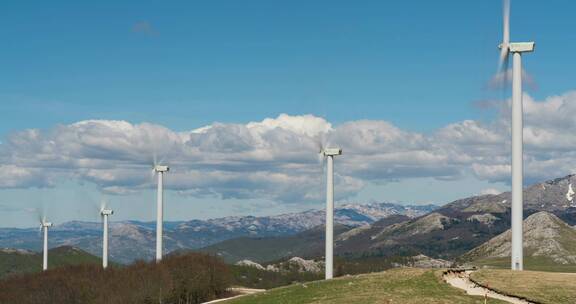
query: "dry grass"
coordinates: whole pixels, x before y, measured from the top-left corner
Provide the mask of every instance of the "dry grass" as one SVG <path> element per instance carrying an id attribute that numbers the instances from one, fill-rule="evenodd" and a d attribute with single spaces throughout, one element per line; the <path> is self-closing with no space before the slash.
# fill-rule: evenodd
<path id="1" fill-rule="evenodd" d="M 572 304 L 576 303 L 576 273 L 570 273 L 545 272 L 535 271 L 529 271 L 515 272 L 508 270 L 485 269 L 472 273 L 471 278 L 483 285 L 487 285 L 491 288 L 506 294 L 523 297 L 532 301 L 541 303 L 560 304 L 568 303 Z"/>
<path id="2" fill-rule="evenodd" d="M 484 303 L 483 298 L 468 296 L 463 292 L 448 285 L 441 280 L 441 271 L 424 269 L 403 268 L 372 274 L 344 277 L 329 281 L 319 281 L 273 289 L 266 292 L 236 299 L 224 303 L 236 304 L 251 303 L 249 304 L 268 303 L 282 304 L 297 303 L 302 304 L 306 303 L 323 304 L 349 304 L 353 303 L 374 304 L 394 303 L 413 304 L 421 303 L 434 304 L 476 304 Z M 499 303 L 505 303 L 491 299 L 490 304 Z"/>

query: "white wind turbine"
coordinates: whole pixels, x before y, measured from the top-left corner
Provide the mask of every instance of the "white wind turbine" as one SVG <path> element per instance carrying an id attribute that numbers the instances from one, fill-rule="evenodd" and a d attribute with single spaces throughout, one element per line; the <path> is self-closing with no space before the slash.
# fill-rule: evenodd
<path id="1" fill-rule="evenodd" d="M 158 179 L 157 182 L 157 217 L 156 240 L 156 260 L 157 262 L 161 261 L 163 254 L 162 255 L 163 245 L 163 191 L 163 175 L 169 171 L 169 167 L 164 165 L 155 164 L 153 168 L 153 174 L 157 174 Z"/>
<path id="2" fill-rule="evenodd" d="M 48 228 L 53 226 L 52 222 L 47 222 L 45 216 L 40 217 L 40 229 L 42 230 L 43 234 L 43 271 L 46 271 L 48 267 Z"/>
<path id="3" fill-rule="evenodd" d="M 108 217 L 114 213 L 113 210 L 109 209 L 106 208 L 106 203 L 107 202 L 103 201 L 102 202 L 100 210 L 100 214 L 102 218 L 103 226 L 103 240 L 102 265 L 105 270 L 108 266 Z"/>
<path id="4" fill-rule="evenodd" d="M 501 49 L 499 61 L 499 73 L 507 74 L 508 64 L 510 53 L 513 58 L 512 81 L 512 175 L 511 232 L 512 230 L 511 259 L 511 266 L 512 270 L 523 270 L 523 241 L 522 239 L 523 227 L 523 121 L 522 88 L 522 69 L 521 54 L 527 52 L 532 52 L 535 46 L 535 42 L 528 42 L 510 43 L 510 0 L 504 0 L 503 5 L 503 40 L 499 47 Z"/>
<path id="5" fill-rule="evenodd" d="M 327 184 L 326 197 L 326 207 L 325 240 L 325 279 L 333 279 L 333 247 L 334 249 L 333 241 L 334 219 L 334 191 L 333 168 L 333 160 L 334 156 L 342 155 L 342 149 L 338 148 L 325 148 L 320 151 L 321 155 L 326 158 L 327 166 L 327 176 L 326 180 Z"/>

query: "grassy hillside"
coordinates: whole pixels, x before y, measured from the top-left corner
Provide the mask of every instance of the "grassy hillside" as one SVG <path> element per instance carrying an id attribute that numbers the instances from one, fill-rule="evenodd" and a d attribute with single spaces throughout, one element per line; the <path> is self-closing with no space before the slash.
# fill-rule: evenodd
<path id="1" fill-rule="evenodd" d="M 271 303 L 286 304 L 295 303 L 302 304 L 309 303 L 322 304 L 326 303 L 337 304 L 361 303 L 365 304 L 378 303 L 398 303 L 409 304 L 423 303 L 432 304 L 436 303 L 449 304 L 463 304 L 474 303 L 479 304 L 484 303 L 483 298 L 468 296 L 462 291 L 451 287 L 440 279 L 440 271 L 422 269 L 404 268 L 378 273 L 345 277 L 327 281 L 318 281 L 274 289 L 258 294 L 243 297 L 223 302 L 227 304 L 248 304 Z M 492 299 L 490 303 L 505 303 Z"/>
<path id="2" fill-rule="evenodd" d="M 0 278 L 12 274 L 38 272 L 42 270 L 42 254 L 36 252 L 21 250 L 2 249 L 0 252 Z M 91 264 L 101 264 L 101 259 L 75 247 L 65 246 L 54 248 L 49 250 L 49 269 L 68 265 Z"/>
<path id="3" fill-rule="evenodd" d="M 541 257 L 524 257 L 524 269 L 532 271 L 560 272 L 576 273 L 576 265 L 572 264 L 558 264 L 553 260 L 549 258 L 539 256 Z M 488 258 L 476 260 L 469 264 L 480 268 L 489 268 L 506 269 L 510 269 L 511 265 L 510 257 L 506 257 L 502 258 Z"/>
<path id="4" fill-rule="evenodd" d="M 540 303 L 561 304 L 571 304 L 576 303 L 576 274 L 543 272 L 530 271 L 514 272 L 507 270 L 482 270 L 472 273 L 471 278 L 482 284 L 506 294 L 523 297 L 529 300 Z"/>

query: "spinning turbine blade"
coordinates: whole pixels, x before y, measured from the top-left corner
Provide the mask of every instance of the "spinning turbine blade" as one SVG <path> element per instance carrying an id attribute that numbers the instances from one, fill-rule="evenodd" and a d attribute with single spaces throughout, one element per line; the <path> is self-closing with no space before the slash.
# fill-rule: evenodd
<path id="1" fill-rule="evenodd" d="M 503 35 L 502 42 L 500 46 L 501 50 L 499 58 L 498 69 L 498 73 L 503 73 L 501 72 L 507 73 L 508 65 L 508 61 L 510 38 L 510 0 L 503 0 Z"/>

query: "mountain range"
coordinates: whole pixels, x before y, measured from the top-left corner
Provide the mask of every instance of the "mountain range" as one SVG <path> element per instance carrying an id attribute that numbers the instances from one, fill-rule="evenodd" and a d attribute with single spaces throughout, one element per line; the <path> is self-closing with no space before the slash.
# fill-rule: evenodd
<path id="1" fill-rule="evenodd" d="M 454 201 L 443 206 L 406 206 L 383 203 L 364 205 L 344 205 L 336 210 L 335 253 L 339 258 L 356 259 L 362 258 L 375 259 L 418 256 L 424 255 L 433 259 L 470 261 L 496 258 L 505 259 L 507 242 L 506 233 L 510 226 L 510 192 L 475 196 Z M 165 223 L 165 245 L 168 252 L 197 250 L 217 255 L 232 263 L 244 260 L 267 263 L 296 256 L 304 258 L 322 258 L 324 249 L 324 212 L 320 210 L 309 210 L 305 212 L 263 217 L 247 216 Z M 576 246 L 571 246 L 576 240 L 572 227 L 576 222 L 576 210 L 570 191 L 576 180 L 576 176 L 570 175 L 530 186 L 524 189 L 524 211 L 528 257 L 545 257 L 554 264 L 576 264 Z M 129 221 L 111 223 L 111 259 L 126 264 L 136 259 L 150 259 L 154 252 L 154 223 Z M 54 246 L 73 245 L 96 255 L 100 253 L 101 228 L 99 223 L 79 222 L 69 222 L 55 227 L 50 233 L 50 241 Z M 5 229 L 0 229 L 0 247 L 31 249 L 40 249 L 40 238 L 36 229 Z"/>
<path id="2" fill-rule="evenodd" d="M 348 258 L 373 257 L 416 256 L 421 254 L 438 259 L 455 260 L 475 248 L 503 233 L 510 227 L 510 193 L 506 192 L 496 195 L 483 195 L 457 200 L 420 216 L 411 218 L 400 215 L 389 216 L 369 224 L 336 231 L 335 253 L 339 256 Z M 306 247 L 289 245 L 295 243 L 294 236 L 266 237 L 243 242 L 231 240 L 215 244 L 201 249 L 221 256 L 230 261 L 247 259 L 262 262 L 266 262 L 292 255 L 310 258 L 323 255 L 323 240 L 320 230 L 313 239 L 303 232 L 302 236 L 306 236 Z M 533 185 L 524 189 L 524 197 L 525 217 L 543 211 L 556 218 L 566 226 L 574 225 L 576 221 L 576 209 L 568 194 L 571 185 L 576 182 L 576 176 L 570 175 L 564 177 Z M 245 244 L 249 244 L 250 250 L 246 251 Z M 250 252 L 259 252 L 251 257 Z M 266 252 L 273 253 L 266 256 Z"/>
<path id="3" fill-rule="evenodd" d="M 308 210 L 303 212 L 261 217 L 249 216 L 235 216 L 205 220 L 196 220 L 176 222 L 165 222 L 164 231 L 165 235 L 164 242 L 166 252 L 206 247 L 223 241 L 249 237 L 254 238 L 292 236 L 323 224 L 325 217 L 324 210 Z M 123 221 L 125 222 L 110 222 L 110 259 L 120 263 L 129 263 L 138 259 L 148 260 L 153 258 L 155 245 L 155 222 Z M 388 217 L 396 215 L 401 215 L 411 218 L 420 216 L 438 208 L 434 205 L 413 206 L 388 203 L 373 203 L 365 205 L 353 204 L 343 205 L 335 209 L 335 218 L 336 222 L 347 227 L 355 227 L 367 225 Z M 101 255 L 101 224 L 96 222 L 71 221 L 56 226 L 51 230 L 49 243 L 51 247 L 64 246 L 72 246 L 77 247 L 97 256 Z M 0 228 L 0 247 L 33 250 L 41 250 L 41 239 L 37 228 L 22 229 L 8 228 Z"/>

